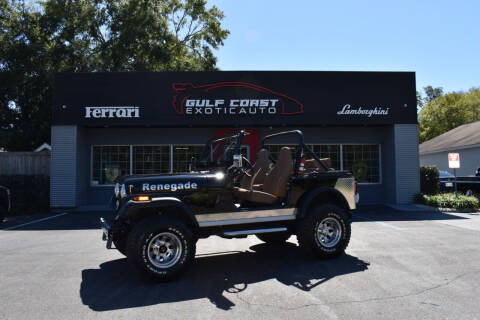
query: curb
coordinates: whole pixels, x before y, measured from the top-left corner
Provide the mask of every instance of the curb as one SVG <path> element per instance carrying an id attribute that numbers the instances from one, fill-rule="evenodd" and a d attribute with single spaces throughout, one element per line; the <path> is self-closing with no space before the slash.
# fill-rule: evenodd
<path id="1" fill-rule="evenodd" d="M 449 212 L 466 213 L 473 213 L 480 214 L 480 210 L 472 209 L 465 209 L 447 208 L 438 208 L 439 211 L 445 212 Z"/>

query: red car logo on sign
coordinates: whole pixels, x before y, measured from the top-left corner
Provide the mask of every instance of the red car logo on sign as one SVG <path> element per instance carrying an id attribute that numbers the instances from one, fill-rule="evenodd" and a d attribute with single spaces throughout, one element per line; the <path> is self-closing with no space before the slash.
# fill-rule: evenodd
<path id="1" fill-rule="evenodd" d="M 291 115 L 303 113 L 303 104 L 297 100 L 286 95 L 260 86 L 245 82 L 221 82 L 212 84 L 200 85 L 194 85 L 191 83 L 173 83 L 172 86 L 175 91 L 172 103 L 175 112 L 180 115 L 247 115 L 270 114 Z"/>

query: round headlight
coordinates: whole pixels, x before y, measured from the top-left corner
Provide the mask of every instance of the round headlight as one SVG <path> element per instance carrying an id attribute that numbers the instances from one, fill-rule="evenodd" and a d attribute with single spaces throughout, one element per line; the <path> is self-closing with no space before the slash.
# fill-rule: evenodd
<path id="1" fill-rule="evenodd" d="M 115 198 L 116 197 L 118 197 L 120 192 L 120 184 L 118 183 L 116 183 L 114 189 Z"/>
<path id="2" fill-rule="evenodd" d="M 121 187 L 120 192 L 120 196 L 123 198 L 127 196 L 126 189 L 126 188 L 125 184 L 122 184 Z"/>

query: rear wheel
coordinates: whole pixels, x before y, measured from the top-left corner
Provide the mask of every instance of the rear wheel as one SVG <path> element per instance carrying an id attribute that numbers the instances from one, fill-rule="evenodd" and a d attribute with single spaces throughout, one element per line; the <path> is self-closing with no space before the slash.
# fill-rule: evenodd
<path id="1" fill-rule="evenodd" d="M 334 205 L 320 205 L 312 208 L 306 217 L 298 221 L 297 230 L 297 237 L 300 247 L 309 254 L 323 258 L 332 258 L 342 254 L 348 245 L 351 233 L 351 229 L 350 220 L 344 210 Z"/>
<path id="2" fill-rule="evenodd" d="M 185 272 L 192 262 L 195 254 L 196 246 L 191 230 L 180 221 L 169 217 L 160 216 L 156 216 L 147 219 L 136 225 L 130 233 L 127 242 L 127 258 L 134 269 L 144 276 L 157 281 L 167 281 L 172 279 Z"/>
<path id="3" fill-rule="evenodd" d="M 274 232 L 270 233 L 266 233 L 256 234 L 256 237 L 260 240 L 268 244 L 280 244 L 285 242 L 291 236 L 291 232 Z"/>

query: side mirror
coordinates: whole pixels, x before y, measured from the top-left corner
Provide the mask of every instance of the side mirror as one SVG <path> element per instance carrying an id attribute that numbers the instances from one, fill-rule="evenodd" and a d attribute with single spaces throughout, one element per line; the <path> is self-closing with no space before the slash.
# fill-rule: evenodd
<path id="1" fill-rule="evenodd" d="M 242 166 L 242 155 L 240 154 L 234 154 L 233 157 L 233 166 L 239 168 L 243 167 Z"/>

